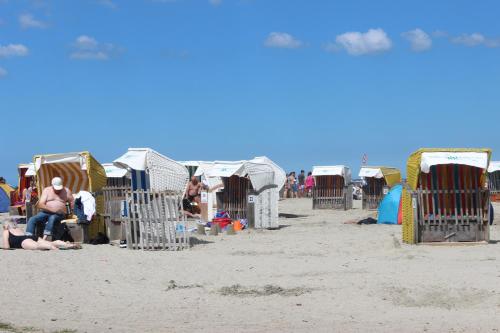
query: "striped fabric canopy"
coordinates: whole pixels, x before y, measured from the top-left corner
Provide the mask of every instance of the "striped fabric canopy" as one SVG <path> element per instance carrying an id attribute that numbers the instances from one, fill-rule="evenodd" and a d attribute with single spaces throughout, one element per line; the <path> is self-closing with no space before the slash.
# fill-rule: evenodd
<path id="1" fill-rule="evenodd" d="M 50 186 L 52 178 L 56 177 L 60 177 L 63 181 L 64 186 L 70 189 L 74 194 L 82 190 L 88 191 L 89 187 L 89 180 L 86 171 L 80 169 L 80 165 L 76 163 L 64 163 L 60 164 L 43 164 L 39 170 L 39 175 L 40 183 L 43 188 Z"/>
<path id="2" fill-rule="evenodd" d="M 106 183 L 106 177 L 104 169 L 88 152 L 82 152 L 80 153 L 59 154 L 49 155 L 43 155 L 35 156 L 34 160 L 37 171 L 39 188 L 42 189 L 51 185 L 52 178 L 56 177 L 60 177 L 63 181 L 64 186 L 70 189 L 73 193 L 77 193 L 82 190 L 91 192 L 100 190 Z"/>

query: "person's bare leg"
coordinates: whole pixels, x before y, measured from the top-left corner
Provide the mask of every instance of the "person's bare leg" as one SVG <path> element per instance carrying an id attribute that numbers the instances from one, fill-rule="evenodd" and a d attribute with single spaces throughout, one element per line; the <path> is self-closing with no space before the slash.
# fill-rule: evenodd
<path id="1" fill-rule="evenodd" d="M 53 244 L 52 245 L 58 248 L 63 247 L 71 247 L 71 243 L 62 241 L 60 240 L 56 240 L 49 243 Z"/>
<path id="2" fill-rule="evenodd" d="M 26 250 L 38 250 L 38 243 L 35 241 L 31 239 L 26 239 L 21 243 L 21 247 Z"/>
<path id="3" fill-rule="evenodd" d="M 39 249 L 44 250 L 57 250 L 59 249 L 50 242 L 44 239 L 40 238 L 38 238 L 37 244 L 38 242 Z"/>
<path id="4" fill-rule="evenodd" d="M 57 241 L 52 241 L 51 244 L 58 248 L 65 248 L 70 249 L 77 248 L 81 248 L 81 245 L 76 244 L 68 242 L 66 242 L 59 240 L 55 240 Z"/>

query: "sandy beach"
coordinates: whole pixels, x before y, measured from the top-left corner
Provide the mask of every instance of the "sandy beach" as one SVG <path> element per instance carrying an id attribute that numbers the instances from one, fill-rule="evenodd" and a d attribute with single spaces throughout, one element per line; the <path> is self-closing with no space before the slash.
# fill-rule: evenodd
<path id="1" fill-rule="evenodd" d="M 384 225 L 355 225 L 343 223 L 368 215 L 359 208 L 359 200 L 352 211 L 313 211 L 309 199 L 292 199 L 280 202 L 280 212 L 303 215 L 299 218 L 281 219 L 280 230 L 245 231 L 233 236 L 198 236 L 191 250 L 179 252 L 148 252 L 127 250 L 108 245 L 87 246 L 77 251 L 32 252 L 20 250 L 2 251 L 0 255 L 2 283 L 0 321 L 3 332 L 21 332 L 28 326 L 31 332 L 344 332 L 497 332 L 500 327 L 500 263 L 498 259 L 500 230 L 496 224 L 491 229 L 492 244 L 469 246 L 410 246 L 401 243 L 401 227 Z M 496 205 L 497 223 L 499 219 L 500 205 Z"/>

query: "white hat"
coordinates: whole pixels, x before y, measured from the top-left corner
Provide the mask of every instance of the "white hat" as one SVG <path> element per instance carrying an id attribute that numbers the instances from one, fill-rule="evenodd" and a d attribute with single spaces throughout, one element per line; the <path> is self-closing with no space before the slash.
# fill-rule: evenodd
<path id="1" fill-rule="evenodd" d="M 58 191 L 63 189 L 63 183 L 61 178 L 59 177 L 54 177 L 51 182 L 53 188 Z"/>

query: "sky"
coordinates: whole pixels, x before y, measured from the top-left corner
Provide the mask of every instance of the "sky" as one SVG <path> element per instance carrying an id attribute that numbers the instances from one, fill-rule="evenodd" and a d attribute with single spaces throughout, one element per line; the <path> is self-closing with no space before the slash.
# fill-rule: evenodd
<path id="1" fill-rule="evenodd" d="M 288 170 L 310 170 L 313 165 L 348 164 L 356 175 L 366 153 L 369 165 L 389 165 L 405 169 L 407 157 L 419 147 L 490 147 L 498 160 L 500 112 L 500 3 L 496 0 L 469 1 L 461 0 L 421 1 L 363 0 L 74 0 L 0 0 L 0 109 L 2 138 L 0 142 L 0 174 L 13 184 L 17 184 L 17 164 L 30 161 L 35 154 L 89 151 L 102 163 L 113 161 L 131 147 L 150 147 L 175 160 L 241 160 L 266 155 Z"/>

